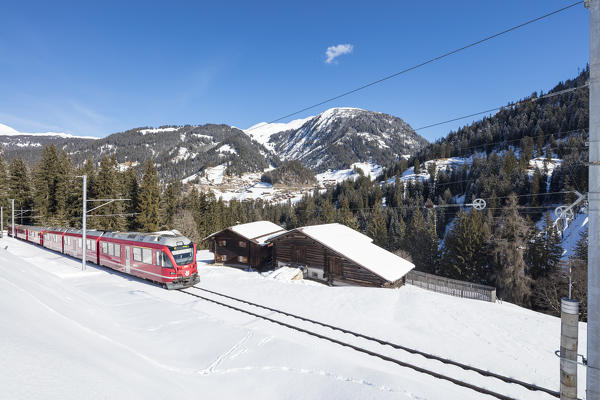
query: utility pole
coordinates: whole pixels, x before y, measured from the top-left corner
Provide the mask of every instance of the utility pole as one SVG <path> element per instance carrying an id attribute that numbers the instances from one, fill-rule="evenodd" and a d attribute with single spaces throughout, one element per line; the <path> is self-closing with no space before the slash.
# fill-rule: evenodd
<path id="1" fill-rule="evenodd" d="M 585 5 L 590 11 L 590 67 L 589 90 L 589 185 L 588 200 L 589 204 L 588 269 L 588 310 L 587 345 L 586 396 L 588 400 L 600 400 L 600 245 L 600 184 L 600 0 L 586 0 Z"/>
<path id="2" fill-rule="evenodd" d="M 82 201 L 83 205 L 82 224 L 82 271 L 86 271 L 86 258 L 87 244 L 86 240 L 87 240 L 86 234 L 87 206 L 87 175 L 83 174 L 82 176 Z"/>
<path id="3" fill-rule="evenodd" d="M 15 238 L 15 224 L 14 207 L 14 199 L 11 199 L 12 213 L 12 225 L 11 227 L 12 237 Z"/>

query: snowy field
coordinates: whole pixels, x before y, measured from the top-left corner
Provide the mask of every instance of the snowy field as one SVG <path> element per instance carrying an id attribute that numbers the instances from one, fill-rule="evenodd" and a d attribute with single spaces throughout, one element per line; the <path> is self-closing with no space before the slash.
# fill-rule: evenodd
<path id="1" fill-rule="evenodd" d="M 169 398 L 354 399 L 479 399 L 488 397 L 476 392 L 296 331 L 177 292 L 167 291 L 151 284 L 90 264 L 85 272 L 81 271 L 79 261 L 21 241 L 5 238 L 0 241 L 0 335 L 1 399 L 160 399 Z M 260 274 L 201 264 L 199 268 L 203 287 L 278 308 L 432 353 L 557 390 L 559 363 L 553 353 L 559 346 L 560 320 L 506 303 L 489 303 L 446 296 L 409 286 L 398 289 L 334 288 L 302 281 L 291 281 L 291 272 Z M 514 397 L 532 399 L 550 399 L 547 394 L 522 390 Z M 585 324 L 580 324 L 580 353 L 586 352 Z M 584 371 L 579 370 L 580 397 L 585 386 Z M 208 261 L 213 255 L 203 250 L 197 259 Z M 408 362 L 425 363 L 424 359 L 406 356 Z M 488 380 L 491 390 L 503 383 Z"/>

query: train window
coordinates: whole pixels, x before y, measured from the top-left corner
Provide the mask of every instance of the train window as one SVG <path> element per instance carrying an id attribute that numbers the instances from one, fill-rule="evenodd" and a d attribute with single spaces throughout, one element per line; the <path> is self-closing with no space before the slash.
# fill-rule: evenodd
<path id="1" fill-rule="evenodd" d="M 224 247 L 227 245 L 227 241 L 225 240 L 219 240 L 218 243 L 219 246 Z"/>
<path id="2" fill-rule="evenodd" d="M 114 245 L 113 243 L 109 243 L 108 246 L 108 251 L 109 255 L 113 256 L 115 255 L 114 250 Z"/>
<path id="3" fill-rule="evenodd" d="M 147 248 L 143 248 L 142 251 L 142 262 L 146 264 L 152 264 L 152 250 Z"/>
<path id="4" fill-rule="evenodd" d="M 78 240 L 78 244 L 79 248 L 83 248 L 82 242 L 82 238 L 79 238 Z"/>
<path id="5" fill-rule="evenodd" d="M 133 260 L 141 262 L 142 260 L 142 249 L 138 247 L 133 247 Z"/>
<path id="6" fill-rule="evenodd" d="M 91 250 L 91 241 L 90 239 L 86 239 L 86 248 L 87 250 Z"/>
<path id="7" fill-rule="evenodd" d="M 246 241 L 239 241 L 238 243 L 238 247 L 242 248 L 246 248 L 247 244 Z"/>
<path id="8" fill-rule="evenodd" d="M 238 262 L 245 263 L 247 263 L 248 259 L 247 261 L 247 257 L 243 256 L 238 256 Z"/>
<path id="9" fill-rule="evenodd" d="M 166 253 L 163 252 L 158 254 L 162 254 L 162 267 L 167 268 L 173 268 L 172 262 Z"/>
<path id="10" fill-rule="evenodd" d="M 118 257 L 121 257 L 120 245 L 118 244 L 114 244 L 114 255 Z"/>
<path id="11" fill-rule="evenodd" d="M 102 253 L 105 254 L 107 253 L 107 244 L 108 246 L 107 242 L 102 242 Z"/>

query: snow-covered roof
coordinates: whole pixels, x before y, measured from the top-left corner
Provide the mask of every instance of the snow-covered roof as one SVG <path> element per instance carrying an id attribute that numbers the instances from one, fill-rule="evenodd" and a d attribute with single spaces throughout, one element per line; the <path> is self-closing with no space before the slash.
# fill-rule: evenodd
<path id="1" fill-rule="evenodd" d="M 394 282 L 404 276 L 415 267 L 412 263 L 372 243 L 372 239 L 344 225 L 336 223 L 328 224 L 316 225 L 298 228 L 296 230 L 301 232 L 318 242 L 390 282 Z"/>
<path id="2" fill-rule="evenodd" d="M 253 241 L 261 245 L 266 244 L 266 241 L 287 232 L 285 229 L 269 221 L 257 221 L 252 223 L 240 224 L 225 229 L 231 231 L 245 238 L 245 239 Z M 221 231 L 212 234 L 205 239 L 208 239 L 221 232 Z"/>

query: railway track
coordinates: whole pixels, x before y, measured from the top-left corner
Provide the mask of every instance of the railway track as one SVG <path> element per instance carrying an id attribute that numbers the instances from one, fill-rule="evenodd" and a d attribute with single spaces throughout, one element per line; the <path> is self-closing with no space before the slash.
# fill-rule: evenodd
<path id="1" fill-rule="evenodd" d="M 537 392 L 542 392 L 559 399 L 561 393 L 540 386 L 495 373 L 411 348 L 298 315 L 200 287 L 194 286 L 180 291 L 200 299 L 291 329 L 316 337 L 395 364 L 404 367 L 411 369 L 496 398 L 505 400 L 520 398 L 515 390 L 515 386 L 524 393 L 522 389 Z M 503 394 L 487 388 L 481 384 L 487 380 L 487 387 L 491 383 L 501 381 L 512 394 Z M 450 376 L 447 371 L 440 371 L 440 367 L 455 370 L 455 375 L 469 375 L 471 382 Z M 393 357 L 389 355 L 390 349 L 400 357 Z M 269 314 L 261 314 L 259 310 L 267 310 Z M 406 360 L 406 356 L 413 357 L 412 361 Z M 337 333 L 337 338 L 331 335 L 332 331 Z M 422 365 L 429 364 L 427 368 Z"/>

